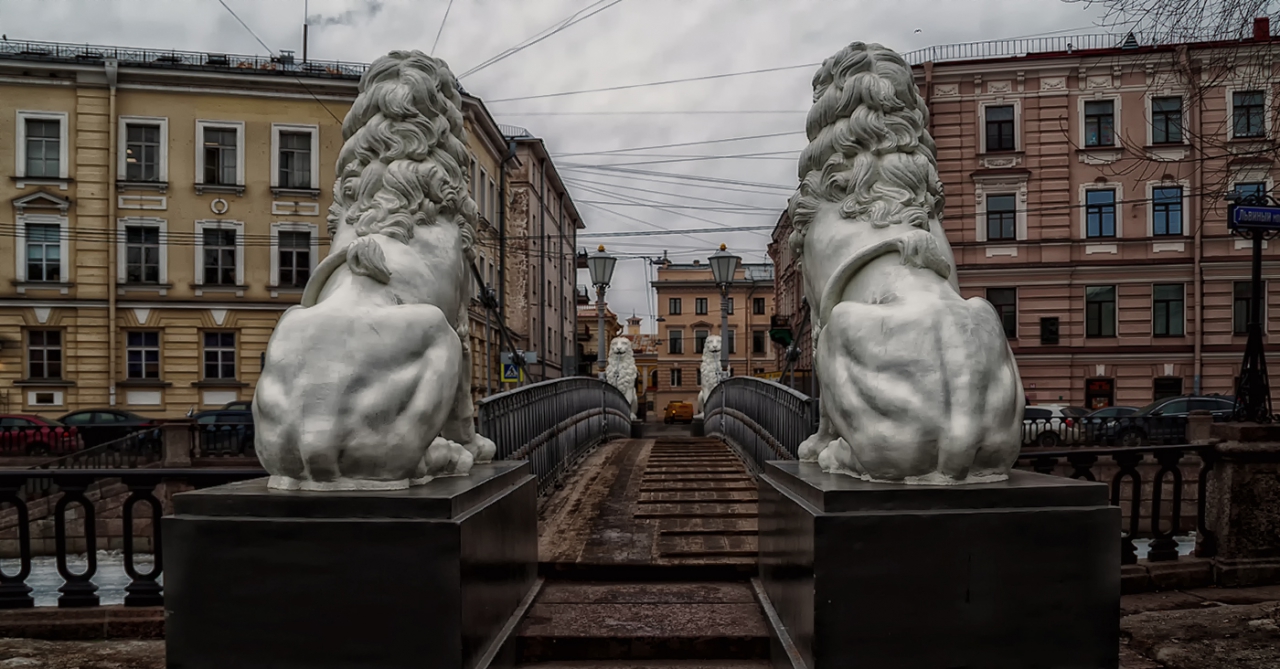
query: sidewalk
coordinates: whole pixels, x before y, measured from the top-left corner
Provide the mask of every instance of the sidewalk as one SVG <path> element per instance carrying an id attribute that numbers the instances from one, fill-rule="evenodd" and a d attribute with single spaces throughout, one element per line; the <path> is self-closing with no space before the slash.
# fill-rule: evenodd
<path id="1" fill-rule="evenodd" d="M 1208 588 L 1129 595 L 1122 598 L 1121 642 L 1121 668 L 1126 669 L 1272 669 L 1280 666 L 1280 585 L 1246 588 Z"/>

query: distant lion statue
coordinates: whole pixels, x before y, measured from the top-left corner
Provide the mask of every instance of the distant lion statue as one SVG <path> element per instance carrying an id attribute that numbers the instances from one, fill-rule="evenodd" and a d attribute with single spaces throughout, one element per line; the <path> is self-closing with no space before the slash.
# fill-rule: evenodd
<path id="1" fill-rule="evenodd" d="M 638 373 L 631 341 L 625 337 L 615 337 L 610 343 L 606 370 L 605 375 L 608 383 L 623 393 L 629 403 L 632 419 L 636 417 L 637 402 L 636 385 Z"/>
<path id="2" fill-rule="evenodd" d="M 721 337 L 717 335 L 710 335 L 704 340 L 702 357 L 700 365 L 701 388 L 697 397 L 696 413 L 703 413 L 706 401 L 713 389 L 719 384 L 722 379 L 721 363 L 720 359 L 722 347 Z"/>
<path id="3" fill-rule="evenodd" d="M 814 103 L 807 120 L 808 145 L 799 159 L 800 186 L 788 204 L 794 227 L 789 243 L 800 259 L 806 294 L 813 307 L 814 368 L 821 386 L 820 427 L 799 449 L 800 459 L 819 462 L 825 470 L 876 480 L 929 484 L 973 483 L 1005 479 L 1019 452 L 1023 391 L 1017 367 L 995 310 L 982 298 L 963 299 L 958 292 L 955 263 L 941 221 L 944 200 L 924 101 L 919 94 L 910 67 L 898 54 L 879 45 L 854 42 L 824 62 L 813 79 Z"/>
<path id="4" fill-rule="evenodd" d="M 444 62 L 417 51 L 395 51 L 375 61 L 361 79 L 359 93 L 343 124 L 343 144 L 337 163 L 337 177 L 328 218 L 332 249 L 307 282 L 300 305 L 286 310 L 270 339 L 253 404 L 257 455 L 270 476 L 270 488 L 314 490 L 400 489 L 444 475 L 460 475 L 494 456 L 494 443 L 474 432 L 466 313 L 477 208 L 468 191 L 468 154 L 457 81 Z"/>

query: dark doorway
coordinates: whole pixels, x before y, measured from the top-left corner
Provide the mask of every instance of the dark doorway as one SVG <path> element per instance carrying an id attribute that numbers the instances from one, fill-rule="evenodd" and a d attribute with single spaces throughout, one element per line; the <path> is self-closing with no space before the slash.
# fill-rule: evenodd
<path id="1" fill-rule="evenodd" d="M 1096 379 L 1086 379 L 1086 383 L 1085 406 L 1091 410 L 1112 406 L 1114 403 L 1114 379 L 1094 378 Z"/>

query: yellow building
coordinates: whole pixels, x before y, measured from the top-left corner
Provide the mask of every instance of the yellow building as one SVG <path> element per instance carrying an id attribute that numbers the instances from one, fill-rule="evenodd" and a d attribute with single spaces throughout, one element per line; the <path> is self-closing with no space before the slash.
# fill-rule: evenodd
<path id="1" fill-rule="evenodd" d="M 660 316 L 658 329 L 663 343 L 658 348 L 656 373 L 655 410 L 660 411 L 671 401 L 695 402 L 701 385 L 700 363 L 705 339 L 710 335 L 722 335 L 722 346 L 728 349 L 731 374 L 764 376 L 778 369 L 769 336 L 770 316 L 774 310 L 774 274 L 772 264 L 743 263 L 738 267 L 729 291 L 728 333 L 721 333 L 720 291 L 714 281 L 710 265 L 698 260 L 691 263 L 668 263 L 658 268 L 656 280 L 652 283 L 657 295 Z"/>
<path id="2" fill-rule="evenodd" d="M 0 237 L 0 411 L 51 414 L 98 406 L 114 406 L 153 416 L 174 416 L 251 399 L 267 341 L 281 313 L 297 302 L 313 267 L 328 253 L 325 223 L 344 118 L 366 65 L 334 62 L 295 62 L 290 54 L 275 58 L 5 41 L 0 48 L 0 165 L 12 166 L 8 179 L 0 180 L 0 194 L 8 203 Z M 471 189 L 484 219 L 477 230 L 477 266 L 484 283 L 495 287 L 501 273 L 498 245 L 508 141 L 478 98 L 464 94 L 464 111 L 473 157 Z M 481 306 L 478 280 L 469 323 L 474 358 L 473 381 L 477 397 L 496 390 L 499 328 L 490 311 Z"/>

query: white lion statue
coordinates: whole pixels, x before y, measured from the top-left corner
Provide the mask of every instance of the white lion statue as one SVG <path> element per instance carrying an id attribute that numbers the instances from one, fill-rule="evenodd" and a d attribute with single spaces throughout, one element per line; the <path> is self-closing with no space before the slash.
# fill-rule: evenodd
<path id="1" fill-rule="evenodd" d="M 605 376 L 608 383 L 623 393 L 629 403 L 632 419 L 636 417 L 637 402 L 636 385 L 638 374 L 631 341 L 625 337 L 619 337 L 613 338 L 609 347 L 608 358 Z"/>
<path id="2" fill-rule="evenodd" d="M 697 413 L 703 413 L 706 401 L 712 391 L 722 380 L 722 373 L 720 360 L 722 343 L 720 335 L 709 335 L 704 341 L 702 359 L 700 365 L 701 388 L 698 395 L 695 409 Z"/>
<path id="3" fill-rule="evenodd" d="M 275 489 L 332 490 L 401 489 L 444 475 L 461 475 L 494 456 L 494 443 L 474 432 L 466 310 L 477 206 L 468 193 L 468 153 L 456 79 L 443 61 L 416 51 L 395 51 L 373 63 L 360 81 L 358 96 L 343 124 L 344 143 L 337 162 L 334 201 L 328 216 L 331 250 L 308 281 L 300 305 L 286 310 L 270 339 L 253 405 L 257 454 Z"/>
<path id="4" fill-rule="evenodd" d="M 806 294 L 813 305 L 814 365 L 822 391 L 819 431 L 800 445 L 800 459 L 819 462 L 824 470 L 875 480 L 930 484 L 985 482 L 1005 479 L 1019 452 L 1023 391 L 1016 364 L 996 313 L 985 299 L 960 297 L 952 253 L 941 223 L 943 199 L 925 103 L 914 84 L 911 67 L 895 52 L 875 44 L 853 43 L 825 61 L 813 79 L 814 103 L 806 122 L 810 143 L 799 160 L 801 184 L 788 205 L 795 228 L 789 242 L 800 258 Z"/>

